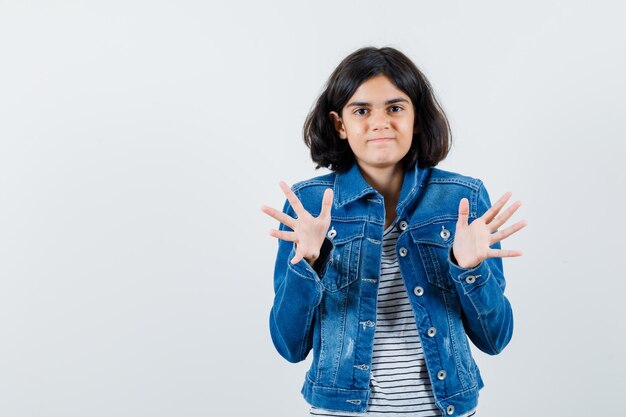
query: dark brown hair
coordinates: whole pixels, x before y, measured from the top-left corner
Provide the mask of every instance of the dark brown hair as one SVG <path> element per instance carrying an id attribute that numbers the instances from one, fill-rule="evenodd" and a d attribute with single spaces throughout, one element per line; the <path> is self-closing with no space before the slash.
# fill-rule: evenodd
<path id="1" fill-rule="evenodd" d="M 391 47 L 376 48 L 372 47 L 363 47 L 344 58 L 329 78 L 323 91 L 305 120 L 303 131 L 305 144 L 310 148 L 312 160 L 317 164 L 316 168 L 325 167 L 337 172 L 346 171 L 356 159 L 347 141 L 340 139 L 328 114 L 333 110 L 342 117 L 342 109 L 361 84 L 370 78 L 380 74 L 386 75 L 395 86 L 409 96 L 413 104 L 415 116 L 413 138 L 411 148 L 402 161 L 405 170 L 411 168 L 417 161 L 419 167 L 434 167 L 447 156 L 451 146 L 452 138 L 448 121 L 443 110 L 435 97 L 429 82 L 424 75 L 409 58 L 399 51 Z"/>

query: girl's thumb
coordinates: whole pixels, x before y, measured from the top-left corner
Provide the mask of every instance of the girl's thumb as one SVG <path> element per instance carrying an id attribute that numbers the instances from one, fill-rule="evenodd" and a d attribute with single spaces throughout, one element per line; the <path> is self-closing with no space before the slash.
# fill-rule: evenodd
<path id="1" fill-rule="evenodd" d="M 462 198 L 460 201 L 459 206 L 458 217 L 458 221 L 457 223 L 461 225 L 467 225 L 468 223 L 469 206 L 469 202 L 467 198 Z"/>
<path id="2" fill-rule="evenodd" d="M 332 207 L 333 199 L 333 191 L 331 188 L 327 188 L 324 193 L 323 198 L 322 204 L 321 215 L 325 215 L 323 216 L 329 215 Z"/>

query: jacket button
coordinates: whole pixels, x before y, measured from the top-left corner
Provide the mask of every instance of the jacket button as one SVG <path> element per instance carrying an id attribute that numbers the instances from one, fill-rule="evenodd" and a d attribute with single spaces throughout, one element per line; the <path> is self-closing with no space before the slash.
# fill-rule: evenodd
<path id="1" fill-rule="evenodd" d="M 408 251 L 406 248 L 403 247 L 399 249 L 399 253 L 401 257 L 405 257 L 407 255 Z"/>
<path id="2" fill-rule="evenodd" d="M 335 231 L 334 226 L 329 232 L 328 230 L 327 237 L 332 240 L 337 234 L 336 229 Z"/>
<path id="3" fill-rule="evenodd" d="M 472 284 L 476 281 L 476 277 L 473 275 L 468 275 L 465 280 L 467 284 Z"/>
<path id="4" fill-rule="evenodd" d="M 416 286 L 413 291 L 416 296 L 422 296 L 424 293 L 424 289 L 422 287 L 418 286 Z"/>
<path id="5" fill-rule="evenodd" d="M 404 220 L 399 223 L 399 228 L 403 231 L 405 231 L 408 227 L 408 223 Z"/>
<path id="6" fill-rule="evenodd" d="M 437 331 L 435 327 L 430 327 L 427 332 L 428 336 L 430 337 L 434 337 L 436 335 Z"/>
<path id="7" fill-rule="evenodd" d="M 444 380 L 446 378 L 447 374 L 445 370 L 440 370 L 437 374 L 437 378 L 440 380 Z"/>
<path id="8" fill-rule="evenodd" d="M 441 229 L 440 235 L 443 240 L 448 240 L 450 236 L 450 231 L 446 229 L 445 230 L 445 226 L 442 226 L 442 231 Z"/>
<path id="9" fill-rule="evenodd" d="M 446 408 L 446 412 L 448 415 L 452 415 L 454 413 L 455 409 L 454 405 L 450 405 Z"/>

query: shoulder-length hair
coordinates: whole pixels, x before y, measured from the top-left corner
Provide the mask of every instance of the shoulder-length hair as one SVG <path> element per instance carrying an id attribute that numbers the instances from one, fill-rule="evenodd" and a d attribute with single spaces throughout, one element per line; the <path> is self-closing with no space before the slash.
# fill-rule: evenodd
<path id="1" fill-rule="evenodd" d="M 372 47 L 363 47 L 344 58 L 328 79 L 324 89 L 305 120 L 303 131 L 305 144 L 310 148 L 312 160 L 317 164 L 316 169 L 324 167 L 336 172 L 346 171 L 356 159 L 347 141 L 339 138 L 329 114 L 333 110 L 342 117 L 343 108 L 360 85 L 370 78 L 380 74 L 386 75 L 395 86 L 409 96 L 414 106 L 414 133 L 410 149 L 401 162 L 405 170 L 411 168 L 417 162 L 419 167 L 434 167 L 448 155 L 452 142 L 449 123 L 442 108 L 435 97 L 430 84 L 426 77 L 406 55 L 391 47 L 376 48 Z"/>

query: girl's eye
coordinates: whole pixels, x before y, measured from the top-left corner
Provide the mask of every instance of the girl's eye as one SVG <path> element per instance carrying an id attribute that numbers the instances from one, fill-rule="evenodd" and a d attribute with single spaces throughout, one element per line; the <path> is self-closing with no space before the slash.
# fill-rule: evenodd
<path id="1" fill-rule="evenodd" d="M 359 108 L 354 111 L 354 114 L 361 116 L 361 115 L 365 115 L 368 110 L 369 109 L 363 108 Z M 401 111 L 404 109 L 400 106 L 396 105 L 389 107 L 392 113 L 396 113 Z"/>

